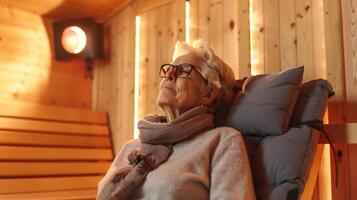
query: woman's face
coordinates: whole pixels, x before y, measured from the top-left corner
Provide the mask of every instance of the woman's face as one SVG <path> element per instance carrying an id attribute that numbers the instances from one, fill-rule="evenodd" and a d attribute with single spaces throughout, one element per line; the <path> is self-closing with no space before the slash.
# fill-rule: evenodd
<path id="1" fill-rule="evenodd" d="M 185 78 L 177 77 L 175 68 L 168 71 L 165 78 L 161 82 L 160 87 L 160 91 L 157 99 L 157 103 L 160 107 L 167 106 L 173 109 L 177 110 L 182 113 L 190 109 L 199 105 L 205 102 L 202 102 L 202 96 L 207 89 L 208 85 L 200 74 L 194 68 L 191 72 L 189 76 Z M 179 65 L 185 63 L 193 65 L 197 70 L 202 71 L 203 62 L 199 57 L 192 53 L 190 53 L 179 57 L 171 64 L 175 65 Z"/>

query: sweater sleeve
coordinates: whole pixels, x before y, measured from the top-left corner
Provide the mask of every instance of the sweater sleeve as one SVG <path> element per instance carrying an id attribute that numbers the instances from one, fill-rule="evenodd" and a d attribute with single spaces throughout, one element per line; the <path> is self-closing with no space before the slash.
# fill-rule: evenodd
<path id="1" fill-rule="evenodd" d="M 210 200 L 251 200 L 255 199 L 254 187 L 253 186 L 249 162 L 244 142 L 240 133 L 235 130 L 229 130 L 225 129 L 230 132 L 235 131 L 237 133 L 233 134 L 227 134 L 228 136 L 221 138 L 214 152 L 211 162 L 210 198 Z M 224 136 L 225 134 L 221 134 Z"/>

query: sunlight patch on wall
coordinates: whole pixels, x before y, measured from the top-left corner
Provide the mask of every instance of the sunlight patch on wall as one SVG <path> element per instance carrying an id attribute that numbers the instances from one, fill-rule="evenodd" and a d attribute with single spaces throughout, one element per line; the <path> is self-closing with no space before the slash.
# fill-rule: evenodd
<path id="1" fill-rule="evenodd" d="M 185 40 L 186 42 L 190 42 L 190 28 L 191 24 L 190 19 L 190 1 L 188 0 L 186 0 L 185 7 Z"/>
<path id="2" fill-rule="evenodd" d="M 257 55 L 256 57 L 257 52 L 255 50 L 255 41 L 254 43 L 256 36 L 257 26 L 255 23 L 256 16 L 255 15 L 252 8 L 252 1 L 254 0 L 249 0 L 249 22 L 250 40 L 250 52 L 251 70 L 251 75 L 256 75 L 260 72 L 258 72 L 258 68 L 257 66 L 259 62 Z"/>
<path id="3" fill-rule="evenodd" d="M 135 84 L 134 103 L 134 139 L 137 138 L 138 138 L 139 132 L 137 128 L 137 126 L 139 115 L 139 88 L 140 66 L 140 26 L 141 22 L 140 20 L 140 16 L 136 16 L 135 27 L 136 27 L 135 30 Z"/>

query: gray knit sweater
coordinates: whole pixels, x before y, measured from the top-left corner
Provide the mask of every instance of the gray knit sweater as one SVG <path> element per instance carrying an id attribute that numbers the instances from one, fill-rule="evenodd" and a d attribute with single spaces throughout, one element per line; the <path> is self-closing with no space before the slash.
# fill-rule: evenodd
<path id="1" fill-rule="evenodd" d="M 224 127 L 219 127 L 200 134 L 174 145 L 172 153 L 168 160 L 152 171 L 147 176 L 144 182 L 131 196 L 128 200 L 209 200 L 250 200 L 255 198 L 248 158 L 242 137 L 239 132 L 232 128 Z M 98 185 L 98 192 L 111 193 L 113 188 L 102 189 L 105 182 L 109 181 L 119 167 L 128 166 L 127 155 L 134 149 L 139 147 L 139 140 L 133 140 L 128 142 L 116 157 L 107 173 Z"/>

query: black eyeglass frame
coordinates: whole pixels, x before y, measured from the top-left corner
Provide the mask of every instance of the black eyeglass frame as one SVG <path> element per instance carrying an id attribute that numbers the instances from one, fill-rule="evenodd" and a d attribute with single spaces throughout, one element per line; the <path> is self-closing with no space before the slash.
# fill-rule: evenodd
<path id="1" fill-rule="evenodd" d="M 160 66 L 159 76 L 162 78 L 166 78 L 166 73 L 168 72 L 164 72 L 162 73 L 164 67 L 166 66 L 170 66 L 174 69 L 175 69 L 176 76 L 182 78 L 186 78 L 191 74 L 192 70 L 192 69 L 196 70 L 201 77 L 202 77 L 206 84 L 208 81 L 194 65 L 188 63 L 184 63 L 177 65 L 175 65 L 167 63 Z M 183 76 L 178 74 L 177 69 L 180 68 L 182 69 L 184 65 L 189 66 L 190 66 L 190 70 L 189 71 L 185 71 L 187 75 Z"/>

